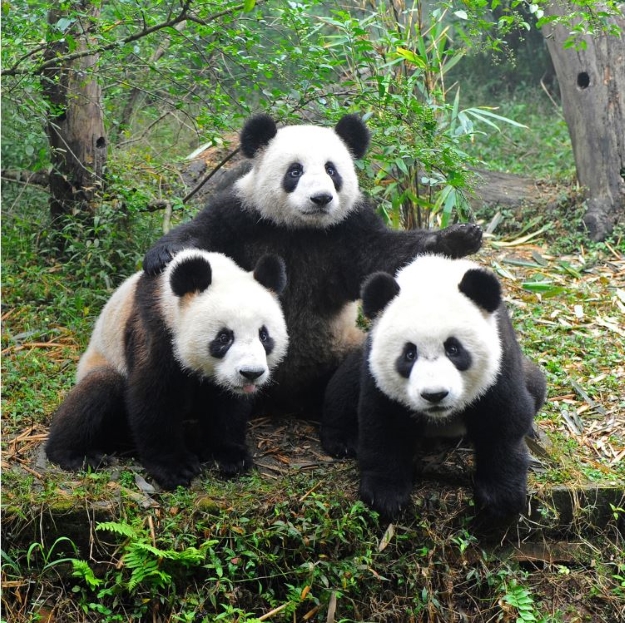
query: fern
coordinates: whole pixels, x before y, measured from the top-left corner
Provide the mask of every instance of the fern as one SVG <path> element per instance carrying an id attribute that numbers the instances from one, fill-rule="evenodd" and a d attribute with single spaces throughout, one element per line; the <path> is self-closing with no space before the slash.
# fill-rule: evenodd
<path id="1" fill-rule="evenodd" d="M 115 522 L 109 521 L 111 522 L 102 522 L 97 524 L 96 530 L 107 530 L 119 535 L 130 539 L 133 538 L 137 538 L 138 534 L 135 528 L 130 525 L 125 523 Z"/>

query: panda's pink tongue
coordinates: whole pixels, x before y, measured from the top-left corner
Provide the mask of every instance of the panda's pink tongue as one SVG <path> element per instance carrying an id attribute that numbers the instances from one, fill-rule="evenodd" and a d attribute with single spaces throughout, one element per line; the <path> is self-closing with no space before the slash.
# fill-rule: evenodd
<path id="1" fill-rule="evenodd" d="M 256 390 L 256 385 L 252 384 L 246 384 L 248 385 L 244 385 L 243 388 L 244 393 L 246 393 L 250 394 L 255 392 Z"/>

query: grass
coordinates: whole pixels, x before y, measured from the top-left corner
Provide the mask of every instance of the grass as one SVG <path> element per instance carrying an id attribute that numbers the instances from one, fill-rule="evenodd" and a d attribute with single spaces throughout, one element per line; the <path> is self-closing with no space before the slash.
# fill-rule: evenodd
<path id="1" fill-rule="evenodd" d="M 241 478 L 225 482 L 210 470 L 189 489 L 170 493 L 154 492 L 134 461 L 123 459 L 108 470 L 73 475 L 49 466 L 40 456 L 50 417 L 72 384 L 76 361 L 85 347 L 96 316 L 113 287 L 137 267 L 146 246 L 159 235 L 159 218 L 134 212 L 121 224 L 111 215 L 102 221 L 98 245 L 75 246 L 63 261 L 52 259 L 41 219 L 47 198 L 41 192 L 5 190 L 3 201 L 2 414 L 3 620 L 10 621 L 400 621 L 520 621 L 612 623 L 623 617 L 625 600 L 624 523 L 625 431 L 625 248 L 622 228 L 609 243 L 589 246 L 575 226 L 582 209 L 563 187 L 562 199 L 549 206 L 529 205 L 521 213 L 508 212 L 477 258 L 499 273 L 523 348 L 548 373 L 549 399 L 537 421 L 546 438 L 531 472 L 532 514 L 494 534 L 484 533 L 474 521 L 470 482 L 471 454 L 461 447 L 446 447 L 429 459 L 433 468 L 414 486 L 413 507 L 394 525 L 382 521 L 357 500 L 358 473 L 354 462 L 330 462 L 320 450 L 314 426 L 305 422 L 265 420 L 251 423 L 250 441 L 259 469 Z M 529 231 L 552 226 L 526 244 L 515 244 L 523 228 L 534 222 Z M 559 486 L 574 494 L 569 506 L 554 500 Z M 475 215 L 485 225 L 493 219 L 492 211 L 482 210 Z M 606 487 L 608 497 L 593 498 L 595 487 Z M 491 143 L 492 153 L 506 152 Z"/>

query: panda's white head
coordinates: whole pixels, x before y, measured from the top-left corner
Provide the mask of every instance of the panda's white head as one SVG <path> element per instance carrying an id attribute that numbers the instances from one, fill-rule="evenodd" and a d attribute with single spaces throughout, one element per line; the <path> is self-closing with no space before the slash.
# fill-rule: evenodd
<path id="1" fill-rule="evenodd" d="M 221 387 L 235 393 L 252 394 L 269 381 L 272 369 L 284 358 L 288 344 L 286 324 L 278 298 L 287 283 L 284 262 L 276 256 L 268 255 L 259 260 L 253 272 L 246 272 L 225 255 L 188 248 L 177 254 L 162 275 L 160 304 L 165 322 L 171 332 L 174 355 L 182 368 L 209 379 Z"/>
<path id="2" fill-rule="evenodd" d="M 364 314 L 375 320 L 371 332 L 371 347 L 368 359 L 369 368 L 379 389 L 386 395 L 432 422 L 444 423 L 447 419 L 461 412 L 494 384 L 500 369 L 502 349 L 496 316 L 501 303 L 501 287 L 494 274 L 467 260 L 452 260 L 444 257 L 425 255 L 418 258 L 397 273 L 396 279 L 386 273 L 374 273 L 364 284 L 362 293 Z"/>
<path id="3" fill-rule="evenodd" d="M 253 160 L 251 170 L 236 183 L 235 190 L 244 207 L 277 225 L 292 228 L 326 228 L 343 220 L 355 206 L 361 196 L 354 161 L 365 154 L 369 141 L 369 131 L 357 115 L 345 115 L 333 129 L 309 125 L 297 125 L 278 128 L 268 115 L 259 115 L 249 119 L 243 128 L 240 139 L 243 154 Z"/>

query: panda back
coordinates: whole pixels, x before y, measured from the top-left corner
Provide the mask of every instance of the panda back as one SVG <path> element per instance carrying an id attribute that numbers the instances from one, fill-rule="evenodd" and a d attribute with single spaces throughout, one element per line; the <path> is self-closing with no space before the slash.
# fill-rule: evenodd
<path id="1" fill-rule="evenodd" d="M 87 349 L 79 361 L 76 378 L 77 383 L 97 367 L 107 366 L 112 367 L 123 376 L 127 376 L 128 372 L 125 351 L 124 337 L 126 324 L 135 307 L 135 294 L 139 280 L 143 273 L 137 272 L 122 283 L 106 304 L 97 320 Z"/>

